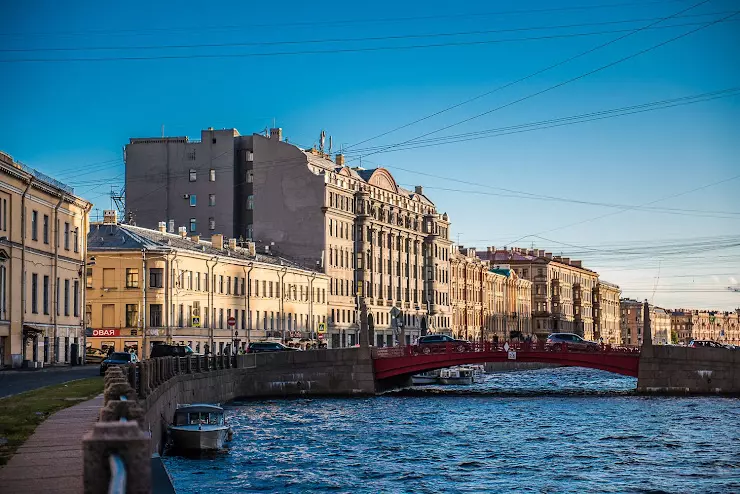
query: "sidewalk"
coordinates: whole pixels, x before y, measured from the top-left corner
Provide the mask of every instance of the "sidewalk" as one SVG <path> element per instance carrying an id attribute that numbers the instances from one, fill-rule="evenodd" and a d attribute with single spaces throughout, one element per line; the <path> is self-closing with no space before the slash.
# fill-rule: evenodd
<path id="1" fill-rule="evenodd" d="M 82 436 L 91 429 L 98 418 L 100 409 L 103 404 L 103 394 L 97 397 L 58 412 L 39 425 L 34 433 L 19 449 L 6 465 L 0 469 L 0 491 L 11 493 L 45 493 L 80 494 L 83 490 Z"/>

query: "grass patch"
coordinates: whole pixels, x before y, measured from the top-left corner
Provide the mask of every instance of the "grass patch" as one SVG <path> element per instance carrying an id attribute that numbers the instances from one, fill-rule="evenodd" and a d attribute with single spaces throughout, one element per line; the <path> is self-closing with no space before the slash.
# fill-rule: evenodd
<path id="1" fill-rule="evenodd" d="M 73 406 L 83 401 L 94 397 L 103 392 L 103 377 L 94 377 L 41 388 L 11 396 L 0 400 L 0 465 L 5 465 L 17 449 L 31 436 L 38 425 L 51 415 L 59 410 Z"/>

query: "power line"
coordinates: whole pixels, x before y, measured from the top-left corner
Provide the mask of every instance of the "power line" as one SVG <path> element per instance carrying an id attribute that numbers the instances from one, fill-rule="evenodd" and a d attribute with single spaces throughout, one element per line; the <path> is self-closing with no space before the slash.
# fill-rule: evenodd
<path id="1" fill-rule="evenodd" d="M 170 28 L 156 28 L 116 30 L 104 29 L 80 31 L 35 32 L 25 33 L 1 32 L 0 36 L 49 36 L 72 35 L 103 35 L 135 33 L 183 31 L 190 33 L 200 30 L 222 30 L 252 28 L 272 28 L 298 26 L 322 26 L 333 25 L 420 21 L 426 20 L 474 17 L 506 15 L 535 14 L 569 11 L 582 11 L 633 6 L 648 6 L 684 2 L 689 0 L 661 0 L 663 1 L 628 2 L 597 5 L 587 5 L 538 9 L 525 9 L 501 11 L 466 13 L 448 13 L 437 15 L 376 18 L 348 19 L 325 19 L 285 23 L 268 23 L 262 24 L 250 22 L 246 24 L 211 26 L 194 26 Z"/>
<path id="2" fill-rule="evenodd" d="M 401 146 L 444 130 L 451 128 L 514 105 L 584 78 L 661 47 L 695 33 L 737 15 L 740 11 L 735 12 L 719 19 L 704 24 L 699 27 L 614 61 L 544 89 L 527 95 L 505 104 L 456 122 L 399 143 L 387 146 L 385 150 L 368 153 L 371 155 Z M 684 10 L 626 34 L 572 58 L 577 58 L 644 30 L 709 1 L 703 0 L 702 1 Z M 527 79 L 532 76 L 528 76 L 503 86 L 503 88 Z"/>
<path id="3" fill-rule="evenodd" d="M 356 53 L 420 49 L 447 47 L 484 45 L 524 41 L 532 41 L 594 36 L 626 32 L 631 30 L 621 29 L 623 30 L 613 30 L 553 35 L 525 37 L 503 39 L 409 45 L 348 48 L 337 48 L 325 50 L 304 50 L 288 51 L 237 53 L 199 54 L 142 56 L 83 57 L 51 58 L 18 58 L 0 59 L 0 63 L 36 63 L 59 62 L 91 62 L 124 61 L 171 60 L 224 58 L 241 58 L 304 55 L 322 54 L 327 55 L 345 53 Z M 702 23 L 687 23 L 644 29 L 666 29 L 698 25 Z M 721 20 L 716 22 L 726 22 Z"/>
<path id="4" fill-rule="evenodd" d="M 120 46 L 54 47 L 16 48 L 6 48 L 0 49 L 0 53 L 58 52 L 83 51 L 101 51 L 128 50 L 132 51 L 149 50 L 238 47 L 253 46 L 270 46 L 358 42 L 447 37 L 480 35 L 515 32 L 573 28 L 578 27 L 601 26 L 658 20 L 662 18 L 640 18 L 597 22 L 525 27 L 501 29 L 448 32 L 378 36 L 353 38 L 325 38 L 321 39 L 239 42 L 147 45 L 139 46 L 134 45 Z M 731 11 L 720 11 L 708 13 L 678 16 L 674 18 L 690 18 L 712 16 L 725 14 Z M 682 25 L 661 27 L 678 27 Z"/>

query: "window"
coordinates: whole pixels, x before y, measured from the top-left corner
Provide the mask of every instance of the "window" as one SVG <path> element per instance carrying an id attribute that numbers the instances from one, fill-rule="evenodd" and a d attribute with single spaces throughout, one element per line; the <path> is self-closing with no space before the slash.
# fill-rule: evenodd
<path id="1" fill-rule="evenodd" d="M 2 207 L 0 211 L 0 227 L 1 227 L 3 231 L 7 231 L 7 199 L 2 199 L 2 204 L 1 205 Z"/>
<path id="2" fill-rule="evenodd" d="M 253 236 L 253 223 L 252 225 L 251 223 L 247 225 L 246 234 L 247 241 L 248 240 L 252 240 Z"/>
<path id="3" fill-rule="evenodd" d="M 69 250 L 69 242 L 70 224 L 67 222 L 65 222 L 64 239 L 64 246 L 65 250 Z"/>
<path id="4" fill-rule="evenodd" d="M 254 196 L 250 194 L 251 195 L 248 195 L 246 207 L 247 210 L 253 210 L 254 206 Z"/>
<path id="5" fill-rule="evenodd" d="M 73 249 L 75 253 L 79 253 L 79 227 L 75 227 L 74 230 L 73 235 L 74 247 Z"/>
<path id="6" fill-rule="evenodd" d="M 56 313 L 58 317 L 60 314 L 60 278 L 56 278 L 56 296 L 55 300 L 56 308 Z"/>
<path id="7" fill-rule="evenodd" d="M 49 312 L 49 280 L 50 282 L 49 276 L 44 276 L 43 281 L 43 295 L 42 293 L 43 301 L 43 313 L 48 316 Z"/>
<path id="8" fill-rule="evenodd" d="M 209 219 L 209 230 L 215 230 L 216 228 L 215 218 L 211 217 Z"/>
<path id="9" fill-rule="evenodd" d="M 126 288 L 139 288 L 139 272 L 138 268 L 126 268 Z"/>
<path id="10" fill-rule="evenodd" d="M 196 218 L 190 218 L 190 232 L 194 233 L 195 232 L 197 231 L 197 225 Z"/>
<path id="11" fill-rule="evenodd" d="M 152 327 L 162 327 L 162 304 L 150 304 L 149 311 L 150 318 L 149 325 Z"/>
<path id="12" fill-rule="evenodd" d="M 45 244 L 49 244 L 49 217 L 48 215 L 44 215 L 43 220 L 43 240 Z"/>
<path id="13" fill-rule="evenodd" d="M 79 306 L 79 280 L 74 280 L 73 289 L 74 287 L 73 304 L 73 313 L 74 317 L 79 317 L 80 313 Z"/>
<path id="14" fill-rule="evenodd" d="M 215 194 L 209 194 L 209 206 L 215 206 L 216 204 L 216 198 Z"/>
<path id="15" fill-rule="evenodd" d="M 92 288 L 93 286 L 93 268 L 91 267 L 87 267 L 86 270 L 86 287 L 88 288 Z"/>
<path id="16" fill-rule="evenodd" d="M 215 182 L 216 178 L 216 176 L 215 169 L 210 169 L 209 172 L 209 181 L 214 182 Z"/>
<path id="17" fill-rule="evenodd" d="M 246 175 L 246 182 L 249 183 L 253 183 L 254 179 L 254 174 L 253 170 L 247 170 Z"/>
<path id="18" fill-rule="evenodd" d="M 115 281 L 115 268 L 103 268 L 103 288 L 116 288 Z"/>
<path id="19" fill-rule="evenodd" d="M 150 268 L 150 288 L 163 288 L 163 268 Z M 161 313 L 161 304 L 160 306 L 160 315 Z"/>
<path id="20" fill-rule="evenodd" d="M 70 284 L 69 279 L 65 279 L 64 284 L 64 314 L 65 316 L 69 316 L 70 312 L 69 313 L 70 297 Z"/>
<path id="21" fill-rule="evenodd" d="M 34 273 L 32 274 L 31 293 L 31 305 L 32 313 L 37 314 L 38 312 L 38 306 L 37 308 L 38 302 L 38 275 Z"/>
<path id="22" fill-rule="evenodd" d="M 196 194 L 190 194 L 189 197 L 189 203 L 191 207 L 195 207 L 197 204 L 197 199 Z"/>
<path id="23" fill-rule="evenodd" d="M 197 174 L 195 169 L 190 169 L 189 172 L 189 181 L 191 182 L 195 182 L 197 177 Z"/>
<path id="24" fill-rule="evenodd" d="M 32 210 L 31 223 L 31 232 L 32 240 L 38 240 L 38 212 L 34 210 L 33 212 Z"/>

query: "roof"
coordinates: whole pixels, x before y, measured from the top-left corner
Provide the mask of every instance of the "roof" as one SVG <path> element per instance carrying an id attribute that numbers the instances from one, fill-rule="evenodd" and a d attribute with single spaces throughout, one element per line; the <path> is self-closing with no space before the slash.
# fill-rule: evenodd
<path id="1" fill-rule="evenodd" d="M 570 267 L 595 274 L 596 272 L 575 263 L 580 263 L 580 261 L 575 261 L 565 262 L 565 258 L 555 257 L 544 257 L 528 253 L 526 250 L 512 249 L 510 250 L 497 250 L 493 252 L 485 251 L 478 251 L 477 254 L 481 257 L 491 261 L 493 263 L 509 263 L 513 262 L 542 264 L 555 263 Z"/>
<path id="2" fill-rule="evenodd" d="M 210 413 L 219 412 L 223 413 L 223 408 L 217 405 L 207 404 L 183 404 L 177 406 L 176 413 Z"/>
<path id="3" fill-rule="evenodd" d="M 207 255 L 230 257 L 234 259 L 272 264 L 306 270 L 306 267 L 286 258 L 257 253 L 253 256 L 249 254 L 249 250 L 241 247 L 234 249 L 220 249 L 214 248 L 211 241 L 200 240 L 196 242 L 189 238 L 177 235 L 125 224 L 91 224 L 87 239 L 88 243 L 88 252 L 94 252 L 116 250 L 184 250 Z M 223 244 L 227 244 L 226 238 Z"/>

